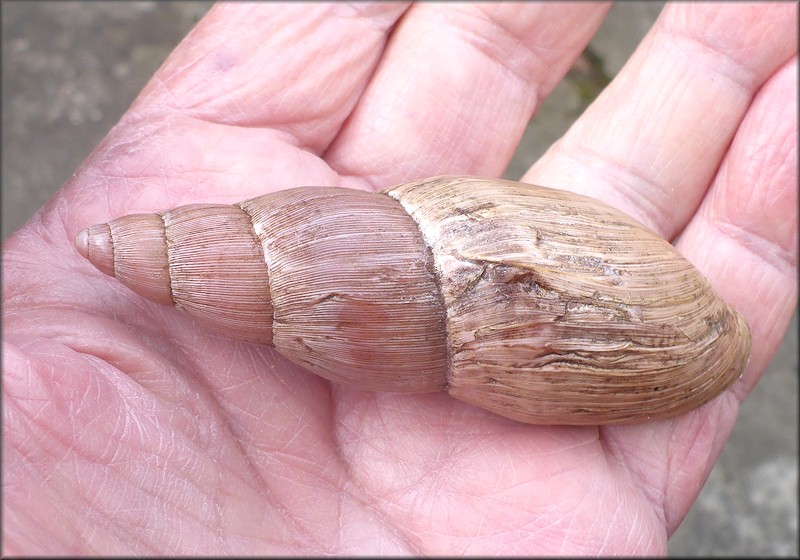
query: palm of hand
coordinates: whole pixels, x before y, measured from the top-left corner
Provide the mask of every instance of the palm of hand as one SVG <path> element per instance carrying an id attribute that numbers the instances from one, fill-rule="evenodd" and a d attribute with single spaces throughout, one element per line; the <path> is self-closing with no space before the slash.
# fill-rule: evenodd
<path id="1" fill-rule="evenodd" d="M 287 8 L 265 25 L 284 34 L 246 23 L 272 6 L 218 6 L 158 73 L 117 128 L 104 140 L 61 193 L 5 246 L 5 468 L 15 476 L 7 485 L 5 547 L 55 552 L 84 551 L 443 553 L 583 553 L 660 552 L 699 490 L 734 421 L 739 401 L 756 381 L 781 337 L 780 325 L 757 320 L 757 296 L 744 293 L 748 278 L 732 277 L 722 260 L 700 256 L 710 220 L 724 203 L 742 228 L 754 227 L 749 213 L 729 208 L 737 195 L 713 165 L 674 149 L 671 156 L 692 167 L 698 182 L 677 183 L 681 193 L 655 193 L 653 207 L 673 209 L 664 217 L 620 188 L 635 175 L 604 155 L 582 168 L 579 142 L 598 142 L 596 128 L 608 115 L 625 113 L 614 85 L 568 136 L 525 176 L 530 181 L 569 189 L 591 173 L 599 175 L 597 196 L 616 204 L 668 238 L 683 231 L 682 250 L 707 273 L 721 294 L 749 317 L 757 345 L 743 381 L 715 401 L 675 420 L 627 427 L 577 428 L 519 425 L 445 396 L 377 394 L 333 385 L 301 370 L 269 350 L 219 337 L 174 310 L 145 302 L 115 282 L 101 278 L 70 245 L 78 229 L 127 213 L 167 208 L 190 202 L 233 202 L 292 185 L 337 184 L 358 188 L 388 186 L 409 178 L 448 172 L 496 175 L 503 169 L 536 99 L 518 83 L 523 74 L 546 93 L 557 79 L 543 77 L 539 65 L 564 71 L 598 24 L 603 10 L 587 11 L 579 16 L 546 6 L 552 26 L 579 25 L 578 40 L 543 62 L 536 40 L 512 67 L 497 69 L 493 47 L 471 37 L 470 77 L 504 81 L 497 107 L 469 108 L 473 92 L 451 75 L 449 103 L 462 103 L 469 127 L 432 93 L 403 90 L 418 69 L 409 66 L 410 37 L 425 37 L 425 4 L 410 10 L 378 62 L 386 30 L 405 8 L 399 5 L 344 16 L 331 6 L 316 6 L 305 20 L 314 31 L 301 30 Z M 796 44 L 773 44 L 769 68 L 749 85 L 753 93 L 773 75 L 739 127 L 735 141 L 712 143 L 705 157 L 735 169 L 776 99 L 794 97 L 787 80 L 796 64 Z M 777 164 L 795 149 L 771 146 L 756 164 L 770 174 L 752 189 L 780 188 L 762 212 L 790 224 L 791 172 Z M 790 283 L 794 258 L 782 229 L 765 250 L 777 273 L 763 282 L 762 293 Z M 501 6 L 488 15 L 478 8 L 460 24 L 476 33 L 475 14 L 508 27 L 514 17 Z M 627 141 L 630 149 L 674 180 L 661 156 Z M 321 49 L 334 29 L 341 25 L 339 58 L 327 57 Z M 620 83 L 635 84 L 648 64 L 643 60 L 619 77 Z M 785 324 L 793 308 L 774 296 L 771 310 Z M 736 97 L 729 102 L 741 110 L 727 126 L 732 136 L 748 105 Z M 532 37 L 539 13 L 518 24 Z M 292 52 L 284 49 L 301 34 L 305 43 Z M 732 33 L 731 43 L 755 40 Z M 330 20 L 312 15 L 332 11 Z M 436 131 L 426 124 L 435 115 Z"/>

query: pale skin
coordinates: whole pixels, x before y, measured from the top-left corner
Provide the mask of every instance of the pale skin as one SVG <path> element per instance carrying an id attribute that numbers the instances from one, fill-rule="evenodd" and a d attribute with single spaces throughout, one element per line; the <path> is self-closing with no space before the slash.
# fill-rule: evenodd
<path id="1" fill-rule="evenodd" d="M 665 554 L 670 537 L 693 503 L 732 429 L 738 410 L 774 355 L 797 302 L 797 66 L 796 3 L 670 5 L 613 83 L 522 179 L 593 196 L 625 211 L 670 241 L 709 278 L 717 293 L 746 317 L 753 335 L 752 357 L 741 379 L 710 403 L 676 419 L 621 427 L 530 426 L 505 419 L 438 393 L 425 395 L 374 393 L 329 384 L 267 349 L 221 337 L 174 309 L 145 301 L 80 258 L 72 242 L 82 228 L 133 212 L 150 212 L 192 202 L 232 202 L 303 184 L 375 189 L 437 174 L 501 175 L 529 119 L 590 40 L 607 12 L 608 5 L 506 4 L 241 4 L 216 6 L 168 59 L 125 115 L 57 196 L 3 245 L 4 313 L 3 553 L 8 554 Z"/>

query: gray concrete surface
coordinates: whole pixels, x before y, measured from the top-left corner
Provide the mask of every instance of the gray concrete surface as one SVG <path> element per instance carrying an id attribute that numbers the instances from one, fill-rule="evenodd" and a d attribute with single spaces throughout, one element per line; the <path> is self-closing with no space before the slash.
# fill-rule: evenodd
<path id="1" fill-rule="evenodd" d="M 210 2 L 2 2 L 2 234 L 4 239 L 21 225 L 63 183 L 117 120 L 164 58 L 209 7 Z M 765 377 L 745 404 L 729 442 L 694 507 L 670 542 L 670 556 L 798 556 L 798 379 L 797 316 L 796 312 L 790 330 Z M 615 6 L 586 54 L 548 100 L 532 122 L 506 175 L 515 179 L 558 138 L 585 107 L 587 103 L 620 68 L 660 12 L 661 2 L 630 2 Z"/>

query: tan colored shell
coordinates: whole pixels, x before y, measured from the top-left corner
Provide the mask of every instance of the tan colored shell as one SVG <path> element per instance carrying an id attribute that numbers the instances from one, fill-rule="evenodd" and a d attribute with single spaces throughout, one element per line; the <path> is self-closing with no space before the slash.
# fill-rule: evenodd
<path id="1" fill-rule="evenodd" d="M 275 346 L 283 355 L 327 379 L 372 390 L 420 392 L 445 390 L 458 399 L 523 422 L 545 424 L 609 424 L 677 416 L 713 398 L 740 376 L 749 355 L 749 331 L 744 319 L 716 296 L 707 281 L 671 245 L 628 216 L 590 198 L 556 190 L 508 181 L 458 177 L 440 177 L 394 187 L 378 193 L 327 187 L 302 187 L 274 193 L 233 205 L 190 205 L 159 214 L 131 215 L 83 231 L 75 241 L 79 251 L 101 270 L 118 278 L 136 292 L 159 303 L 172 303 L 233 337 Z"/>

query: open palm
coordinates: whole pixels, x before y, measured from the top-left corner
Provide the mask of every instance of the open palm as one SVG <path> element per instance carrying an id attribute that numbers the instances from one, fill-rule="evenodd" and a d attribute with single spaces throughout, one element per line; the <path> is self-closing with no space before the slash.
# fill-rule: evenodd
<path id="1" fill-rule="evenodd" d="M 282 188 L 329 184 L 370 190 L 437 174 L 501 175 L 531 116 L 568 69 L 601 23 L 608 7 L 579 4 L 256 4 L 216 5 L 164 64 L 123 118 L 54 199 L 4 245 L 4 506 L 3 548 L 8 553 L 303 554 L 567 554 L 660 553 L 694 500 L 733 426 L 739 406 L 774 355 L 796 303 L 797 170 L 796 149 L 797 5 L 670 5 L 617 79 L 522 180 L 594 196 L 632 215 L 675 244 L 710 280 L 719 294 L 747 317 L 753 336 L 752 358 L 742 378 L 721 397 L 675 420 L 618 427 L 533 426 L 516 423 L 443 395 L 375 394 L 334 385 L 296 367 L 269 349 L 223 338 L 174 309 L 145 301 L 83 261 L 71 242 L 80 229 L 127 213 L 156 211 L 193 202 L 232 203 Z"/>

